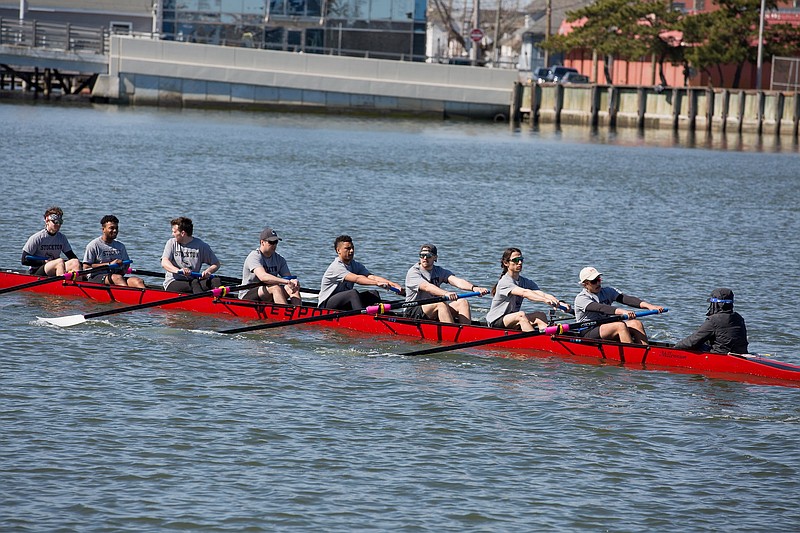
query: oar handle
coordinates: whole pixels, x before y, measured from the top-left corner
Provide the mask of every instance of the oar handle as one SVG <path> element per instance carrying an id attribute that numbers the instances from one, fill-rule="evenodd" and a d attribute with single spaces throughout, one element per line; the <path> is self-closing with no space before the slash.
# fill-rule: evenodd
<path id="1" fill-rule="evenodd" d="M 629 318 L 627 314 L 623 315 L 616 315 L 595 320 L 580 322 L 569 324 L 564 324 L 558 325 L 564 328 L 562 332 L 573 331 L 578 331 L 595 327 L 607 323 L 628 320 Z M 639 311 L 634 313 L 635 317 L 638 318 L 668 312 L 669 308 L 664 308 L 663 311 L 659 310 L 651 310 Z M 544 333 L 551 334 L 556 334 L 561 332 L 548 331 L 548 329 L 554 328 L 559 326 L 551 326 L 545 329 Z"/>
<path id="2" fill-rule="evenodd" d="M 442 296 L 424 300 L 396 303 L 385 303 L 369 306 L 364 310 L 366 314 L 374 315 L 381 314 L 394 309 L 407 308 L 450 300 L 449 296 Z M 480 294 L 482 293 L 473 291 L 456 295 L 456 299 L 473 297 L 482 295 Z"/>
<path id="3" fill-rule="evenodd" d="M 114 266 L 109 264 L 91 268 L 84 270 L 65 272 L 63 276 L 65 280 L 69 281 L 78 279 L 78 277 L 97 272 L 104 270 L 108 270 L 121 267 Z M 131 259 L 130 260 L 123 261 L 123 265 L 128 265 L 132 263 Z"/>

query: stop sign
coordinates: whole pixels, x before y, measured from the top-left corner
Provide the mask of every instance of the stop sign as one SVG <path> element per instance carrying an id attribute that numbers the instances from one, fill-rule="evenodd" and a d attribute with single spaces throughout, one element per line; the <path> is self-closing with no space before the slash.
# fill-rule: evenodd
<path id="1" fill-rule="evenodd" d="M 470 37 L 472 41 L 477 42 L 481 41 L 482 40 L 484 36 L 484 32 L 479 28 L 473 28 L 470 32 Z"/>

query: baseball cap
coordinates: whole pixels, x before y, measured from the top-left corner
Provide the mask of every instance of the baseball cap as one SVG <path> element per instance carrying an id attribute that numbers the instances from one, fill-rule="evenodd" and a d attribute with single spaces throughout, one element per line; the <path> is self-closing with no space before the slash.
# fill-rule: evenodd
<path id="1" fill-rule="evenodd" d="M 438 257 L 437 248 L 435 245 L 431 244 L 423 244 L 420 249 L 420 253 L 426 251 Z"/>
<path id="2" fill-rule="evenodd" d="M 602 275 L 603 274 L 593 267 L 586 267 L 581 270 L 579 276 L 581 284 L 582 283 L 589 280 L 593 280 Z"/>
<path id="3" fill-rule="evenodd" d="M 275 231 L 275 230 L 270 227 L 265 227 L 260 234 L 260 240 L 265 241 L 271 241 L 278 240 L 278 241 L 282 240 Z"/>

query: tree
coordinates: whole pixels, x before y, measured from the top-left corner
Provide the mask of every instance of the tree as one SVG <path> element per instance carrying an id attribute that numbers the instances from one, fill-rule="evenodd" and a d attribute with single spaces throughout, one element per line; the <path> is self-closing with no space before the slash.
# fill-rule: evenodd
<path id="1" fill-rule="evenodd" d="M 687 46 L 686 59 L 690 65 L 711 75 L 712 69 L 716 68 L 721 86 L 725 85 L 722 67 L 726 65 L 736 65 L 732 88 L 739 88 L 742 71 L 747 63 L 756 64 L 758 59 L 758 35 L 760 15 L 760 0 L 715 0 L 715 4 L 719 6 L 719 10 L 687 17 L 683 21 L 682 28 L 684 35 L 683 40 Z M 764 52 L 765 56 L 778 55 L 794 55 L 800 50 L 800 30 L 787 24 L 766 25 L 764 35 Z M 777 10 L 777 0 L 766 0 L 766 10 Z"/>
<path id="2" fill-rule="evenodd" d="M 607 57 L 613 57 L 630 60 L 638 60 L 646 56 L 654 55 L 659 58 L 662 82 L 664 80 L 663 65 L 665 60 L 677 61 L 681 60 L 681 46 L 675 37 L 668 32 L 677 29 L 680 13 L 672 9 L 662 0 L 599 0 L 593 4 L 567 14 L 567 22 L 578 23 L 568 35 L 553 35 L 542 43 L 542 47 L 549 50 L 565 52 L 576 49 L 591 49 Z M 608 83 L 613 83 L 608 60 L 605 60 L 605 75 Z"/>

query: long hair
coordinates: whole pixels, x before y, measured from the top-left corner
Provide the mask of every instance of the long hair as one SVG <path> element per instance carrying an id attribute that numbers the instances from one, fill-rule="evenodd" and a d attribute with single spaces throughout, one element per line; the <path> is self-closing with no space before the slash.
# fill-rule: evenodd
<path id="1" fill-rule="evenodd" d="M 522 253 L 520 249 L 515 247 L 509 247 L 504 250 L 500 263 L 502 271 L 499 278 L 501 278 L 507 273 L 508 269 L 508 265 L 510 258 L 514 253 L 518 253 L 521 255 Z M 497 282 L 492 288 L 491 292 L 494 297 L 496 293 Z"/>

